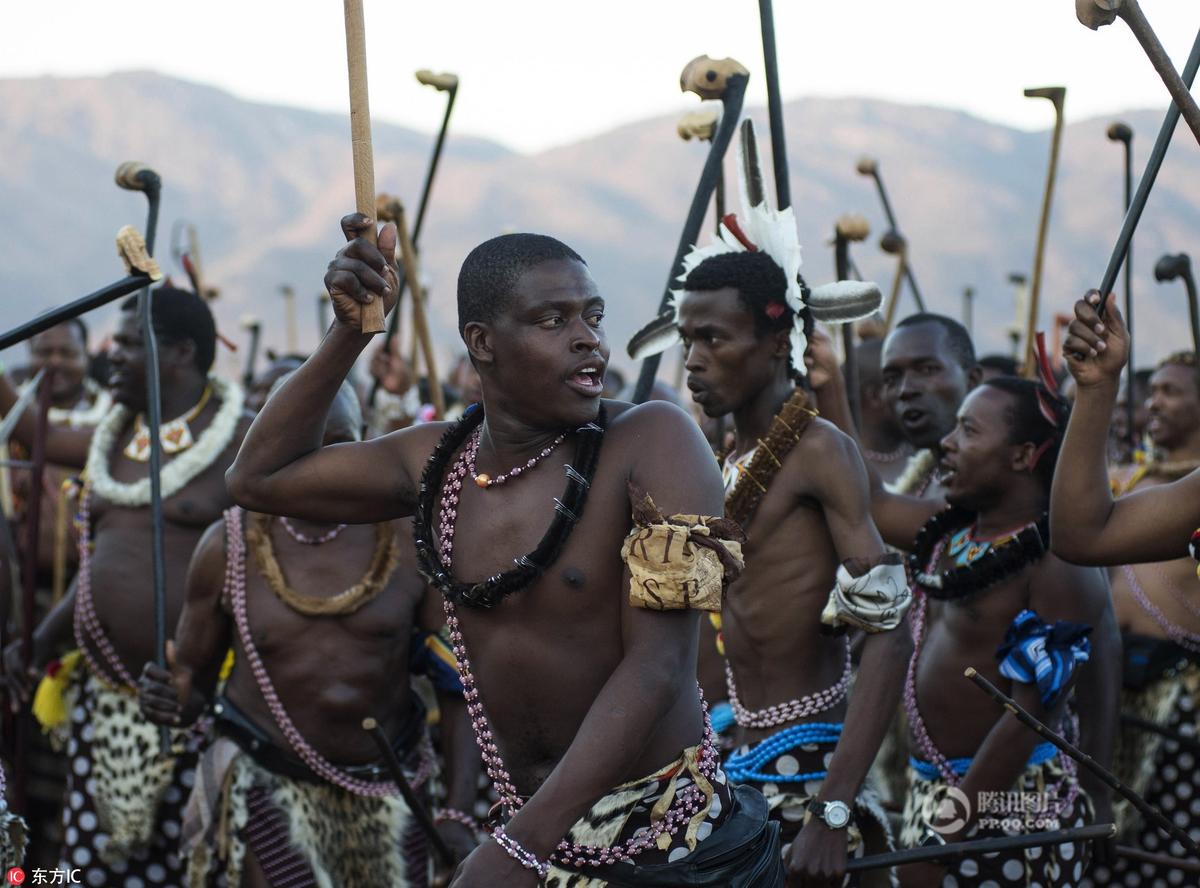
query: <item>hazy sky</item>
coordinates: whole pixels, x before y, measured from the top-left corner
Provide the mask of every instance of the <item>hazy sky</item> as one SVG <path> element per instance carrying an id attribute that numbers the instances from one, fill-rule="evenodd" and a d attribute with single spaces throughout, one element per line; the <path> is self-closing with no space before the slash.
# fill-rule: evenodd
<path id="1" fill-rule="evenodd" d="M 678 112 L 699 99 L 678 94 L 678 73 L 694 55 L 734 56 L 753 72 L 747 103 L 765 103 L 757 4 L 748 0 L 603 0 L 441 0 L 419 4 L 387 0 L 365 0 L 373 116 L 427 130 L 436 128 L 443 110 L 442 99 L 411 76 L 420 67 L 456 72 L 462 78 L 453 126 L 457 132 L 484 135 L 525 151 L 565 143 L 647 115 Z M 775 0 L 783 96 L 867 96 L 965 109 L 981 116 L 1031 129 L 1049 127 L 1053 116 L 1047 102 L 1024 99 L 1023 87 L 1066 84 L 1068 120 L 1167 103 L 1162 85 L 1127 27 L 1121 21 L 1095 34 L 1076 22 L 1072 0 L 922 0 L 918 2 Z M 225 88 L 243 98 L 344 112 L 347 102 L 342 4 L 332 0 L 295 3 L 213 0 L 207 2 L 62 0 L 52 5 L 0 2 L 0 33 L 5 35 L 0 77 L 93 75 L 119 70 L 150 69 Z M 1200 5 L 1169 0 L 1143 0 L 1142 7 L 1179 68 L 1200 25 Z"/>

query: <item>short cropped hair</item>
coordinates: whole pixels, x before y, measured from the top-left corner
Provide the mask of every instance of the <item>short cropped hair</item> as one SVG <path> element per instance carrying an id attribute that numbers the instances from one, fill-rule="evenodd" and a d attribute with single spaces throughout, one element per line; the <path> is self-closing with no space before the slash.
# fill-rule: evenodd
<path id="1" fill-rule="evenodd" d="M 947 316 L 929 312 L 919 312 L 905 318 L 896 325 L 897 329 L 918 326 L 924 324 L 937 324 L 946 332 L 947 342 L 955 359 L 964 370 L 969 372 L 978 365 L 973 342 L 966 328 L 959 322 Z"/>
<path id="2" fill-rule="evenodd" d="M 545 235 L 526 233 L 515 233 L 498 236 L 482 243 L 468 254 L 460 270 L 457 286 L 458 321 L 460 335 L 468 323 L 475 322 L 487 323 L 494 320 L 507 306 L 511 300 L 518 280 L 527 271 L 545 262 L 560 260 L 571 260 L 587 264 L 578 253 L 557 239 Z"/>
<path id="3" fill-rule="evenodd" d="M 216 330 L 214 318 L 206 301 L 190 290 L 178 289 L 167 283 L 151 291 L 153 327 L 157 337 L 164 340 L 177 342 L 189 338 L 194 344 L 195 367 L 203 374 L 207 374 L 211 368 L 215 358 Z M 139 298 L 135 295 L 121 303 L 121 311 L 137 311 Z"/>

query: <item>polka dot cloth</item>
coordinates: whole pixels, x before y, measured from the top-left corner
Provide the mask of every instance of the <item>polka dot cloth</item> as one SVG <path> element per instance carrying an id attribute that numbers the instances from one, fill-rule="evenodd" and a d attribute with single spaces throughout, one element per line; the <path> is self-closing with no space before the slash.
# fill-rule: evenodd
<path id="1" fill-rule="evenodd" d="M 1154 761 L 1154 776 L 1144 794 L 1147 801 L 1189 834 L 1195 840 L 1200 841 L 1200 771 L 1197 767 L 1197 753 L 1182 749 L 1176 741 L 1166 740 L 1160 744 Z M 1179 870 L 1118 858 L 1113 868 L 1097 866 L 1084 883 L 1085 888 L 1105 886 L 1134 886 L 1138 888 L 1172 888 L 1195 885 L 1197 876 Z M 1156 828 L 1139 823 L 1135 827 L 1137 833 L 1121 842 L 1154 853 L 1186 858 L 1191 858 L 1179 842 L 1166 836 Z M 1167 726 L 1178 733 L 1193 737 L 1197 736 L 1197 702 L 1194 694 L 1186 692 L 1179 695 L 1176 704 L 1167 721 Z"/>
<path id="2" fill-rule="evenodd" d="M 182 888 L 184 877 L 183 864 L 178 853 L 178 841 L 168 837 L 179 837 L 183 802 L 187 795 L 185 787 L 192 782 L 195 754 L 182 755 L 176 762 L 172 783 L 158 809 L 151 846 L 111 864 L 104 861 L 101 856 L 110 839 L 100 825 L 97 803 L 92 748 L 99 720 L 101 729 L 127 737 L 131 731 L 130 719 L 136 718 L 136 704 L 128 697 L 119 714 L 98 719 L 97 682 L 89 677 L 80 690 L 77 702 L 70 713 L 70 730 L 66 752 L 69 765 L 62 820 L 65 843 L 60 855 L 59 869 L 79 869 L 80 884 L 93 888 Z M 108 701 L 120 695 L 106 693 Z M 126 723 L 121 724 L 121 716 L 126 716 Z"/>
<path id="3" fill-rule="evenodd" d="M 948 867 L 941 888 L 1076 888 L 1081 885 L 1089 863 L 1090 847 L 1080 843 L 1066 843 L 1060 845 L 1034 848 L 1007 854 L 997 853 L 959 859 Z M 928 831 L 923 812 L 937 809 L 939 796 L 946 795 L 945 782 L 925 780 L 910 771 L 910 789 L 904 810 L 901 840 L 906 847 L 921 844 Z M 1028 768 L 1014 789 L 1019 792 L 1039 793 L 1042 787 L 1057 785 L 1062 778 L 1062 768 L 1057 757 L 1042 764 Z M 1092 805 L 1086 794 L 1080 792 L 1073 804 L 1058 814 L 1059 827 L 1065 829 L 1084 826 L 1092 822 Z M 971 838 L 986 838 L 1008 834 L 998 830 L 981 830 L 976 827 L 971 832 Z"/>

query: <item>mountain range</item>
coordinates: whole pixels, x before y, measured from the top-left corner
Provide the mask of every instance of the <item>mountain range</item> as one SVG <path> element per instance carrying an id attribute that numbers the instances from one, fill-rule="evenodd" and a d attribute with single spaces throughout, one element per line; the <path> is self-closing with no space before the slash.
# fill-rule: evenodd
<path id="1" fill-rule="evenodd" d="M 283 284 L 296 289 L 301 348 L 310 348 L 318 338 L 317 301 L 324 267 L 342 241 L 337 220 L 354 205 L 347 116 L 248 102 L 217 89 L 148 72 L 124 72 L 96 78 L 0 79 L 0 305 L 6 327 L 122 276 L 112 240 L 121 224 L 144 225 L 145 201 L 113 186 L 113 170 L 125 159 L 149 162 L 164 179 L 158 255 L 169 273 L 182 277 L 169 252 L 173 224 L 186 220 L 198 230 L 204 277 L 221 292 L 214 306 L 222 332 L 237 341 L 239 318 L 250 313 L 266 320 L 265 344 L 285 348 Z M 872 182 L 854 170 L 860 155 L 875 156 L 909 247 L 912 267 L 930 309 L 960 317 L 964 286 L 975 288 L 973 330 L 982 352 L 1006 351 L 1015 312 L 1010 272 L 1030 273 L 1049 150 L 1052 112 L 1047 102 L 1047 130 L 1024 132 L 954 110 L 851 98 L 800 98 L 785 105 L 791 183 L 810 284 L 833 278 L 830 235 L 838 215 L 858 211 L 871 221 L 872 237 L 853 250 L 857 266 L 888 293 L 896 263 L 877 246 L 886 225 Z M 708 145 L 679 140 L 672 117 L 633 122 L 586 140 L 534 154 L 519 154 L 493 141 L 450 133 L 421 240 L 422 274 L 428 277 L 435 332 L 445 359 L 456 351 L 454 289 L 458 265 L 474 244 L 502 231 L 527 230 L 557 235 L 583 255 L 608 302 L 607 331 L 618 365 L 629 335 L 654 314 Z M 1122 148 L 1104 135 L 1113 118 L 1083 120 L 1066 126 L 1044 266 L 1042 327 L 1099 280 L 1123 216 Z M 1200 152 L 1185 126 L 1180 127 L 1139 228 L 1133 258 L 1139 365 L 1190 345 L 1183 287 L 1153 281 L 1152 264 L 1164 252 L 1188 251 L 1200 241 Z M 375 173 L 378 190 L 399 194 L 414 212 L 434 135 L 375 121 Z M 1161 120 L 1162 108 L 1120 114 L 1134 130 L 1135 174 L 1139 174 Z M 755 119 L 769 172 L 769 136 L 763 107 L 746 110 Z M 522 116 L 547 109 L 513 109 L 512 126 L 520 128 Z M 111 309 L 95 318 L 101 332 L 111 325 Z M 732 151 L 726 173 L 733 193 Z M 901 314 L 915 307 L 905 293 Z"/>

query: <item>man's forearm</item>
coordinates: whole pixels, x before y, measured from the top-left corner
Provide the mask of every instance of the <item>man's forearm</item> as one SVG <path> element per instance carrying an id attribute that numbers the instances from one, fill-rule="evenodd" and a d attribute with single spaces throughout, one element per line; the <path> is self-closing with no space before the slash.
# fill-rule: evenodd
<path id="1" fill-rule="evenodd" d="M 898 708 L 911 645 L 905 620 L 896 629 L 883 633 L 869 635 L 864 643 L 861 661 L 842 732 L 818 796 L 821 801 L 842 801 L 851 804 L 859 792 Z"/>
<path id="2" fill-rule="evenodd" d="M 970 802 L 971 824 L 980 813 L 978 801 L 981 793 L 1010 791 L 1024 771 L 1037 743 L 1037 735 L 1024 726 L 1014 718 L 1002 717 L 995 725 L 978 750 L 959 788 Z"/>
<path id="3" fill-rule="evenodd" d="M 1056 551 L 1060 551 L 1070 560 L 1095 545 L 1098 532 L 1103 528 L 1112 510 L 1113 502 L 1107 475 L 1107 443 L 1112 411 L 1117 392 L 1115 385 L 1106 383 L 1079 389 L 1054 475 L 1051 502 L 1051 533 Z"/>
<path id="4" fill-rule="evenodd" d="M 627 655 L 599 693 L 568 750 L 543 785 L 506 827 L 507 832 L 540 858 L 547 858 L 573 824 L 612 788 L 630 779 L 630 769 L 641 756 L 663 717 L 693 685 L 693 678 L 681 664 L 630 659 Z"/>
<path id="5" fill-rule="evenodd" d="M 231 489 L 244 488 L 253 488 L 255 483 L 321 446 L 327 412 L 345 378 L 371 338 L 339 323 L 334 325 L 313 354 L 284 384 L 280 391 L 266 403 L 248 432 L 228 476 Z"/>

